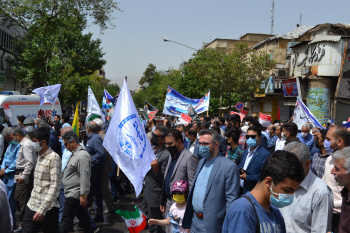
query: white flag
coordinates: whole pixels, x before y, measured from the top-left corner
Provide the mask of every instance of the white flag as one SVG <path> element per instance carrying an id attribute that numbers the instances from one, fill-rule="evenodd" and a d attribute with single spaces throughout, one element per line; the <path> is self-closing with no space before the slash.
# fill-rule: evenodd
<path id="1" fill-rule="evenodd" d="M 38 94 L 40 98 L 40 106 L 45 103 L 50 103 L 53 105 L 55 105 L 56 100 L 60 90 L 61 84 L 57 84 L 55 85 L 47 86 L 39 88 L 34 89 L 32 92 Z"/>
<path id="2" fill-rule="evenodd" d="M 100 107 L 95 97 L 93 92 L 89 85 L 88 90 L 88 101 L 87 112 L 86 123 L 93 115 L 97 115 L 101 116 L 101 120 L 104 122 L 105 122 L 105 118 L 101 108 Z"/>
<path id="3" fill-rule="evenodd" d="M 298 96 L 297 99 L 296 104 L 293 116 L 293 123 L 295 123 L 298 127 L 299 131 L 305 123 L 310 122 L 311 122 L 314 127 L 318 127 L 319 128 L 324 129 L 324 128 L 317 120 L 313 115 L 311 112 L 299 98 Z"/>
<path id="4" fill-rule="evenodd" d="M 135 189 L 136 196 L 138 197 L 141 192 L 144 178 L 151 167 L 151 163 L 155 158 L 155 156 L 149 141 L 146 135 L 143 124 L 141 122 L 126 82 L 125 80 L 117 102 L 114 113 L 107 132 L 103 142 L 103 144 L 114 160 L 128 178 L 133 185 Z"/>

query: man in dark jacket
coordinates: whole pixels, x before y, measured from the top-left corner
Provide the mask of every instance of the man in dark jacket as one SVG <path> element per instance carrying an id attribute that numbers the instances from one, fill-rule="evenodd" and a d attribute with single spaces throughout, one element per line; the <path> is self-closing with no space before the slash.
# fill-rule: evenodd
<path id="1" fill-rule="evenodd" d="M 88 197 L 88 206 L 91 206 L 93 202 L 95 196 L 96 206 L 96 213 L 94 219 L 97 222 L 103 222 L 103 197 L 101 189 L 102 177 L 104 172 L 104 168 L 106 160 L 105 150 L 102 144 L 103 142 L 102 138 L 98 133 L 99 128 L 96 122 L 90 121 L 87 125 L 88 139 L 86 149 L 90 155 L 91 159 L 91 179 L 90 177 L 91 186 L 90 191 Z"/>
<path id="2" fill-rule="evenodd" d="M 154 147 L 154 151 L 156 155 L 156 159 L 151 163 L 151 169 L 146 175 L 144 180 L 143 199 L 143 203 L 147 206 L 146 210 L 148 218 L 163 219 L 163 215 L 159 207 L 161 203 L 160 201 L 162 192 L 162 188 L 165 171 L 167 166 L 170 153 L 165 146 L 165 138 L 169 131 L 167 127 L 163 126 L 158 126 L 152 134 L 151 143 Z M 149 232 L 160 233 L 164 232 L 163 227 L 155 225 L 150 225 Z"/>

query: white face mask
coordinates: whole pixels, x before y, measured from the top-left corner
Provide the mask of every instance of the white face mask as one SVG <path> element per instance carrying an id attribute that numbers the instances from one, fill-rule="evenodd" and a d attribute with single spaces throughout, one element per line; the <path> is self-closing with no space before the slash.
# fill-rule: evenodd
<path id="1" fill-rule="evenodd" d="M 33 148 L 36 152 L 40 152 L 41 151 L 43 147 L 41 145 L 40 147 L 40 142 L 33 142 L 32 146 Z"/>

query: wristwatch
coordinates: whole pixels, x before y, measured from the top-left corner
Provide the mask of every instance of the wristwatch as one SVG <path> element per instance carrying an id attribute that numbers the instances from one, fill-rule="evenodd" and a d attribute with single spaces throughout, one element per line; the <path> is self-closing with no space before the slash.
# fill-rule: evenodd
<path id="1" fill-rule="evenodd" d="M 81 198 L 82 196 L 85 200 L 87 197 L 87 195 L 81 195 Z"/>

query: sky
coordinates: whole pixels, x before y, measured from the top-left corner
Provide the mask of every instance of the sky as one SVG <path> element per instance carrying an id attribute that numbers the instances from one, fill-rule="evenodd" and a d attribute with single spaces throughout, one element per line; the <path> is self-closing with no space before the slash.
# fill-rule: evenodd
<path id="1" fill-rule="evenodd" d="M 100 38 L 107 63 L 104 67 L 108 79 L 122 87 L 124 77 L 127 76 L 129 90 L 140 88 L 138 83 L 149 63 L 153 63 L 159 70 L 166 70 L 170 68 L 178 69 L 180 63 L 192 57 L 194 50 L 171 42 L 164 42 L 163 37 L 181 43 L 196 49 L 201 49 L 203 42 L 210 42 L 217 38 L 236 39 L 247 33 L 261 33 L 270 34 L 271 29 L 271 12 L 272 0 L 218 0 L 214 1 L 202 0 L 179 0 L 175 1 L 163 0 L 118 0 L 119 8 L 123 11 L 114 11 L 115 18 L 112 22 L 116 25 L 113 29 L 106 29 L 102 35 L 97 27 L 91 27 L 86 30 L 94 33 L 94 38 Z M 300 14 L 302 14 L 302 25 L 314 26 L 324 23 L 350 23 L 348 10 L 350 5 L 349 0 L 296 0 L 292 1 L 280 0 L 275 0 L 274 17 L 274 34 L 283 34 L 295 29 L 300 20 Z"/>

